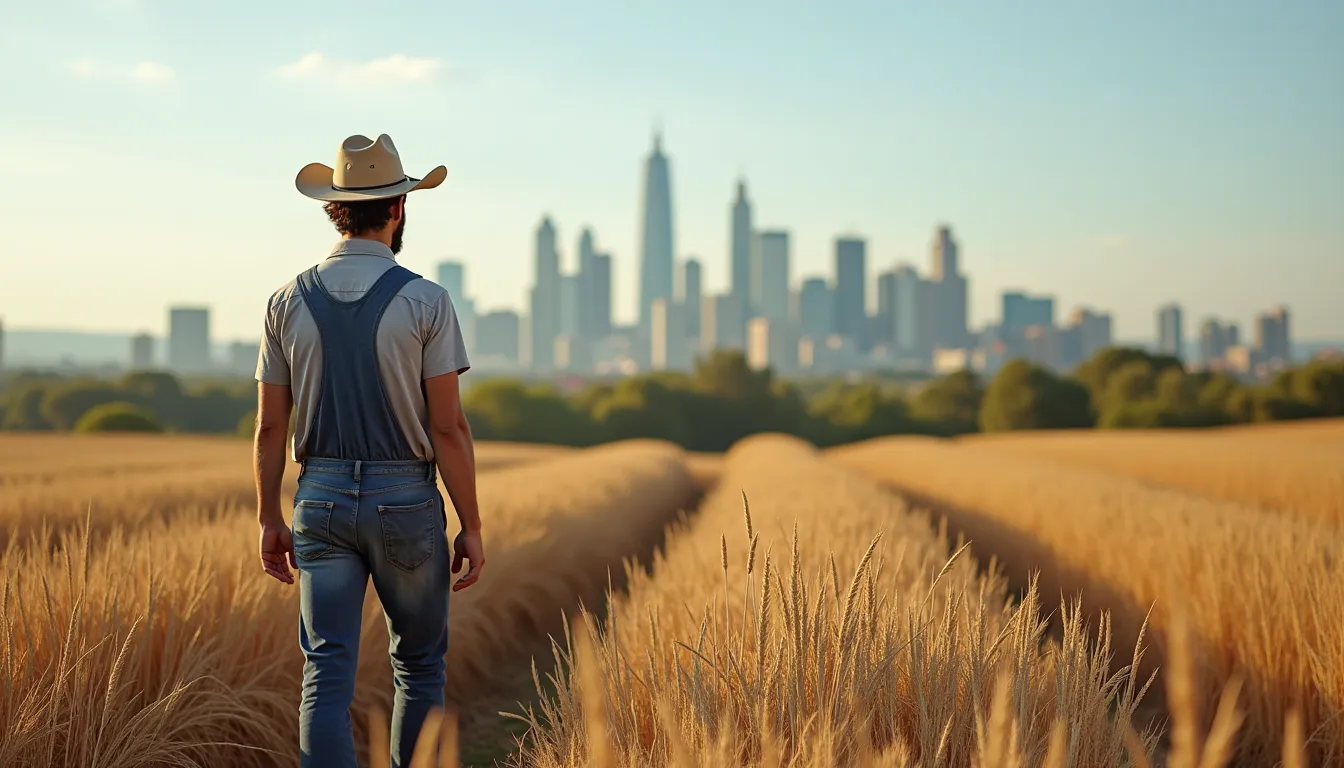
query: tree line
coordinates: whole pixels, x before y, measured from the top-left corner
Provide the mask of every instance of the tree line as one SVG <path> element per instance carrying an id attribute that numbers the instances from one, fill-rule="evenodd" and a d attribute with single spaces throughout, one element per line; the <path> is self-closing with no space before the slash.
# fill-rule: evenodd
<path id="1" fill-rule="evenodd" d="M 691 373 L 654 373 L 591 384 L 575 394 L 563 394 L 553 387 L 500 378 L 487 379 L 466 389 L 462 399 L 476 438 L 582 446 L 629 438 L 662 438 L 692 450 L 721 451 L 748 434 L 770 431 L 794 434 L 822 447 L 893 434 L 955 435 L 975 432 L 1045 429 L 1203 427 L 1289 419 L 1344 416 L 1344 361 L 1318 360 L 1279 372 L 1269 383 L 1248 386 L 1225 374 L 1187 371 L 1177 358 L 1114 346 L 1100 351 L 1066 376 L 1023 360 L 1011 361 L 987 381 L 969 371 L 956 372 L 913 387 L 883 380 L 833 381 L 816 386 L 778 379 L 771 370 L 752 370 L 739 352 L 717 351 L 697 360 Z M 132 372 L 115 381 L 11 378 L 0 401 L 0 429 L 87 431 L 162 431 L 251 435 L 255 413 L 255 384 L 203 383 L 188 387 L 166 372 Z"/>

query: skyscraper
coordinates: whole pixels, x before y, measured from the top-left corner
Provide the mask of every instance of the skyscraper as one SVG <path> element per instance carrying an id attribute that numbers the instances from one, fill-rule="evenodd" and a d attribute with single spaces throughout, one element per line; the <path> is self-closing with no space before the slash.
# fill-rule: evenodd
<path id="1" fill-rule="evenodd" d="M 929 297 L 933 290 L 931 284 L 925 280 L 909 264 L 897 265 L 893 273 L 893 343 L 898 357 L 929 364 L 932 354 L 932 315 Z"/>
<path id="2" fill-rule="evenodd" d="M 597 340 L 604 339 L 611 335 L 612 327 L 612 258 L 610 254 L 600 253 L 594 256 L 590 285 L 592 304 L 591 319 L 593 324 L 591 328 L 592 339 Z"/>
<path id="3" fill-rule="evenodd" d="M 148 333 L 141 333 L 133 337 L 131 341 L 131 370 L 151 370 L 154 366 L 154 340 Z M 254 366 L 257 360 L 252 360 Z"/>
<path id="4" fill-rule="evenodd" d="M 965 276 L 959 272 L 959 249 L 948 226 L 940 226 L 935 233 L 931 249 L 931 259 L 930 282 L 933 286 L 933 342 L 935 346 L 945 348 L 957 348 L 966 346 L 969 341 L 968 326 L 968 282 Z"/>
<path id="5" fill-rule="evenodd" d="M 647 335 L 652 303 L 661 298 L 673 300 L 674 278 L 674 246 L 669 164 L 662 151 L 660 134 L 655 134 L 653 149 L 646 162 L 641 237 L 639 326 Z"/>
<path id="6" fill-rule="evenodd" d="M 1160 307 L 1157 314 L 1158 336 L 1157 348 L 1159 353 L 1175 356 L 1179 359 L 1183 359 L 1183 330 L 1182 311 L 1179 305 L 1172 303 Z"/>
<path id="7" fill-rule="evenodd" d="M 509 363 L 518 363 L 520 354 L 520 338 L 521 322 L 518 314 L 508 310 L 500 310 L 484 314 L 478 319 L 477 338 L 477 353 L 482 360 L 494 358 Z"/>
<path id="8" fill-rule="evenodd" d="M 789 235 L 786 231 L 772 230 L 759 233 L 753 285 L 758 292 L 751 298 L 755 315 L 781 322 L 789 320 L 790 255 L 789 250 Z"/>
<path id="9" fill-rule="evenodd" d="M 813 277 L 803 281 L 798 294 L 798 310 L 795 318 L 800 330 L 803 335 L 821 339 L 831 335 L 834 317 L 833 296 L 832 291 L 825 278 Z"/>
<path id="10" fill-rule="evenodd" d="M 1269 311 L 1258 314 L 1255 320 L 1254 335 L 1255 350 L 1260 361 L 1273 369 L 1285 367 L 1292 363 L 1290 324 L 1290 319 L 1287 307 L 1279 306 Z"/>
<path id="11" fill-rule="evenodd" d="M 872 322 L 871 338 L 873 345 L 895 346 L 897 272 L 893 270 L 877 274 L 877 308 Z"/>
<path id="12" fill-rule="evenodd" d="M 212 367 L 209 310 L 205 308 L 187 307 L 170 307 L 169 328 L 168 361 L 171 371 L 182 373 L 204 373 Z"/>
<path id="13" fill-rule="evenodd" d="M 1054 326 L 1055 309 L 1053 296 L 1032 296 L 1020 291 L 1005 291 L 1002 295 L 1001 332 L 1005 335 L 1023 335 L 1027 328 L 1034 326 Z"/>
<path id="14" fill-rule="evenodd" d="M 578 244 L 578 268 L 575 298 L 577 310 L 576 334 L 580 339 L 591 340 L 597 337 L 596 330 L 598 323 L 596 314 L 597 310 L 595 276 L 597 253 L 595 249 L 594 236 L 590 227 L 585 227 L 581 232 Z"/>
<path id="15" fill-rule="evenodd" d="M 438 282 L 448 293 L 458 318 L 464 341 L 469 352 L 475 347 L 476 314 L 474 301 L 466 295 L 465 276 L 465 266 L 459 261 L 445 261 L 438 264 Z"/>
<path id="16" fill-rule="evenodd" d="M 438 282 L 448 293 L 455 305 L 464 299 L 464 266 L 461 262 L 453 261 L 445 261 L 438 264 Z"/>
<path id="17" fill-rule="evenodd" d="M 731 208 L 730 265 L 730 294 L 737 296 L 744 306 L 748 305 L 753 292 L 752 287 L 752 269 L 753 231 L 752 208 L 747 196 L 745 181 L 740 180 L 737 185 L 737 196 Z"/>
<path id="18" fill-rule="evenodd" d="M 746 309 L 743 297 L 739 294 L 729 292 L 722 294 L 703 297 L 701 308 L 700 349 L 707 352 L 716 349 L 731 350 L 746 350 Z"/>
<path id="19" fill-rule="evenodd" d="M 561 274 L 560 279 L 560 314 L 559 333 L 567 335 L 573 338 L 580 338 L 580 318 L 582 307 L 580 300 L 581 280 L 579 275 L 571 275 Z"/>
<path id="20" fill-rule="evenodd" d="M 866 243 L 863 239 L 854 237 L 838 237 L 835 242 L 835 280 L 834 307 L 835 313 L 833 325 L 835 333 L 851 338 L 862 352 L 870 349 L 867 337 L 866 284 Z"/>
<path id="21" fill-rule="evenodd" d="M 531 295 L 529 325 L 529 365 L 534 368 L 547 369 L 553 366 L 554 338 L 560 330 L 561 318 L 561 296 L 559 258 L 556 246 L 556 231 L 550 217 L 546 216 L 539 225 L 536 234 L 534 268 L 534 283 Z"/>
<path id="22" fill-rule="evenodd" d="M 1070 313 L 1067 325 L 1072 329 L 1076 329 L 1078 346 L 1076 363 L 1089 358 L 1102 349 L 1112 345 L 1112 316 L 1108 313 L 1096 312 L 1087 308 L 1077 308 Z"/>
<path id="23" fill-rule="evenodd" d="M 651 306 L 651 322 L 650 362 L 652 370 L 684 370 L 690 367 L 685 329 L 686 325 L 683 305 L 670 298 L 657 298 Z"/>
<path id="24" fill-rule="evenodd" d="M 689 258 L 684 262 L 681 283 L 677 300 L 685 308 L 684 315 L 686 325 L 687 335 L 693 345 L 698 345 L 700 334 L 702 298 L 702 269 L 700 261 L 694 258 Z"/>

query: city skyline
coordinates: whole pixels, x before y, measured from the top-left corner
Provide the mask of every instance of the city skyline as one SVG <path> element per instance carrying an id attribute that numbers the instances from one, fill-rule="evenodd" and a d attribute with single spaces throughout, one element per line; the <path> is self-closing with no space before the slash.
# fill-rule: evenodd
<path id="1" fill-rule="evenodd" d="M 617 320 L 636 317 L 640 168 L 653 127 L 661 124 L 672 167 L 676 255 L 701 257 L 707 293 L 727 286 L 730 232 L 725 208 L 743 177 L 759 223 L 789 227 L 794 274 L 824 274 L 835 234 L 853 230 L 868 240 L 870 265 L 925 264 L 929 228 L 937 221 L 955 222 L 971 286 L 969 316 L 974 324 L 993 316 L 998 292 L 1017 285 L 1114 312 L 1119 337 L 1150 337 L 1154 306 L 1179 297 L 1191 319 L 1212 313 L 1247 321 L 1267 303 L 1290 304 L 1302 338 L 1336 334 L 1330 286 L 1344 282 L 1344 224 L 1336 214 L 1344 165 L 1344 103 L 1329 97 L 1344 66 L 1342 6 L 1318 1 L 1280 10 L 1241 0 L 1206 9 L 1149 2 L 1108 6 L 951 9 L 934 4 L 797 6 L 687 2 L 673 19 L 649 9 L 594 2 L 407 8 L 351 27 L 314 24 L 331 10 L 317 3 L 215 5 L 65 0 L 12 8 L 6 19 L 11 43 L 0 52 L 0 87 L 13 107 L 0 122 L 0 140 L 19 150 L 0 157 L 0 213 L 12 234 L 1 261 L 0 310 L 10 328 L 112 328 L 164 332 L 163 306 L 177 302 L 212 306 L 218 334 L 242 339 L 257 334 L 266 296 L 326 252 L 335 236 L 319 209 L 293 192 L 292 173 L 309 160 L 327 161 L 348 132 L 390 132 L 411 167 L 449 166 L 449 180 L 411 205 L 404 263 L 426 276 L 444 259 L 464 260 L 482 310 L 525 306 L 532 230 L 541 211 L 551 212 L 567 259 L 581 227 L 592 226 L 603 251 L 613 256 Z M 388 84 L 378 99 L 349 99 L 335 125 L 330 108 L 339 83 L 359 88 Z M 33 287 L 59 281 L 68 302 L 43 302 Z M 665 31 L 658 55 L 648 55 L 646 30 L 655 23 Z"/>

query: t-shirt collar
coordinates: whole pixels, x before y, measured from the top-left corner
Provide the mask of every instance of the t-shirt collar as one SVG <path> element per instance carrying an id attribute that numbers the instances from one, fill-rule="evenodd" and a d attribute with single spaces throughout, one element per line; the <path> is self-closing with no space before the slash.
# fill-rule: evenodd
<path id="1" fill-rule="evenodd" d="M 395 257 L 390 247 L 381 242 L 364 238 L 341 239 L 333 248 L 328 257 L 345 256 L 371 256 L 380 257 L 395 261 Z"/>

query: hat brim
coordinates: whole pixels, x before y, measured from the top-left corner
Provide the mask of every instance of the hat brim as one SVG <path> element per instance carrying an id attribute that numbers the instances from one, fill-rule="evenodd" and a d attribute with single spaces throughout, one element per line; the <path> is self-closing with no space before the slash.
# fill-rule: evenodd
<path id="1" fill-rule="evenodd" d="M 299 171 L 295 180 L 296 187 L 300 193 L 309 198 L 330 202 L 353 202 L 392 198 L 407 194 L 413 191 L 432 189 L 438 186 L 445 180 L 447 173 L 446 167 L 441 165 L 433 169 L 422 179 L 410 177 L 397 184 L 369 189 L 360 190 L 338 189 L 333 184 L 334 172 L 332 168 L 320 163 L 311 163 Z"/>

